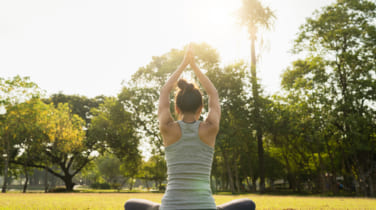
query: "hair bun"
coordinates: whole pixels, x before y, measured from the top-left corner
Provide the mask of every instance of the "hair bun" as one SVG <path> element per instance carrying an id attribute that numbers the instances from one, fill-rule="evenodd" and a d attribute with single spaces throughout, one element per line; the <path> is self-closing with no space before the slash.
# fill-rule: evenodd
<path id="1" fill-rule="evenodd" d="M 195 86 L 191 83 L 188 83 L 186 80 L 182 79 L 181 78 L 178 82 L 178 84 L 177 84 L 179 88 L 183 91 L 189 91 L 193 89 L 194 87 Z"/>

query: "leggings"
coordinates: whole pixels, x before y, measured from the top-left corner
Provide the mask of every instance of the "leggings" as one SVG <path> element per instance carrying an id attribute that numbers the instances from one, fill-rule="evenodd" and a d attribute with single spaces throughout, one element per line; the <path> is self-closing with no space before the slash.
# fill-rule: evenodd
<path id="1" fill-rule="evenodd" d="M 217 210 L 255 210 L 256 206 L 255 204 L 252 200 L 244 198 L 245 199 L 239 199 L 217 206 Z M 131 199 L 126 202 L 124 206 L 125 210 L 159 210 L 160 204 L 152 202 L 147 200 L 141 199 Z"/>

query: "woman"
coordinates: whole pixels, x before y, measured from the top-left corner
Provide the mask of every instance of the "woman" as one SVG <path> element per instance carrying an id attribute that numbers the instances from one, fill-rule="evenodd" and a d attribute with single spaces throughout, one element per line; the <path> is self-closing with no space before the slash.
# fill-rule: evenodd
<path id="1" fill-rule="evenodd" d="M 168 173 L 168 182 L 166 192 L 162 199 L 162 205 L 145 200 L 135 199 L 128 200 L 125 206 L 125 210 L 175 210 L 179 209 L 202 210 L 213 210 L 217 209 L 230 210 L 248 210 L 255 209 L 255 205 L 250 199 L 240 199 L 221 205 L 217 207 L 211 193 L 210 182 L 210 175 L 216 137 L 219 130 L 220 117 L 221 113 L 218 94 L 214 86 L 211 82 L 200 70 L 195 62 L 191 47 L 189 46 L 184 57 L 184 60 L 162 88 L 160 93 L 158 113 L 159 125 L 164 142 Z M 206 119 L 202 123 L 199 119 L 203 106 L 201 91 L 193 84 L 189 83 L 182 79 L 178 81 L 179 77 L 188 64 L 190 65 L 209 97 L 208 107 L 209 111 Z M 174 121 L 170 111 L 170 104 L 169 96 L 177 82 L 179 89 L 175 97 L 175 110 L 179 117 L 180 121 Z"/>

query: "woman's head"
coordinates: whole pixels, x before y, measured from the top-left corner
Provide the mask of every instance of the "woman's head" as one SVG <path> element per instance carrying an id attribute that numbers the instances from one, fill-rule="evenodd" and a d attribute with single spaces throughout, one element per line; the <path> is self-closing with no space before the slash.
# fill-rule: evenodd
<path id="1" fill-rule="evenodd" d="M 202 95 L 200 91 L 193 83 L 189 83 L 185 80 L 184 79 L 180 79 L 177 84 L 179 89 L 176 94 L 175 97 L 176 111 L 183 113 L 181 114 L 190 113 L 195 114 L 199 111 L 201 112 L 202 107 L 203 103 L 202 99 Z"/>

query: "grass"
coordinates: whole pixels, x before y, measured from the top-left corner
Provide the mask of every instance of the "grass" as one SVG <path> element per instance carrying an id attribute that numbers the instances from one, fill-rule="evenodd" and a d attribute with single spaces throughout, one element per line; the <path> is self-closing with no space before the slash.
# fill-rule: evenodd
<path id="1" fill-rule="evenodd" d="M 27 194 L 10 192 L 5 194 L 0 194 L 0 210 L 17 209 L 89 209 L 123 209 L 123 205 L 125 201 L 131 198 L 137 198 L 150 200 L 155 202 L 159 202 L 164 194 L 158 193 L 54 193 L 25 193 Z M 342 209 L 376 209 L 376 199 L 333 197 L 315 197 L 293 196 L 282 196 L 264 195 L 246 194 L 237 196 L 229 195 L 214 195 L 217 205 L 239 198 L 251 198 L 256 204 L 258 209 L 311 209 L 329 209 L 333 210 Z"/>

